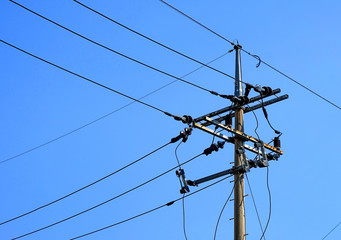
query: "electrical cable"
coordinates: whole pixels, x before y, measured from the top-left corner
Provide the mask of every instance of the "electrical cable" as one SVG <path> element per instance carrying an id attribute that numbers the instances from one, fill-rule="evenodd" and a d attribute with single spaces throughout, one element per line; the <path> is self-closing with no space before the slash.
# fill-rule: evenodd
<path id="1" fill-rule="evenodd" d="M 258 118 L 257 117 L 253 109 L 252 112 L 255 118 L 256 122 L 256 129 L 255 127 L 254 131 L 260 141 L 260 137 L 257 131 L 257 130 L 259 126 Z M 250 107 L 248 104 L 247 106 L 250 108 Z"/>
<path id="2" fill-rule="evenodd" d="M 213 95 L 221 97 L 225 95 L 222 95 L 214 91 L 209 90 L 205 88 L 193 83 L 182 79 L 166 72 L 149 65 L 138 60 L 121 53 L 106 46 L 88 38 L 64 26 L 28 8 L 12 0 L 9 0 L 9 1 L 38 16 L 49 22 L 54 24 L 59 27 L 72 33 L 79 37 L 80 37 L 94 44 L 112 52 L 120 56 L 146 67 L 163 74 L 167 76 L 188 84 L 192 86 L 208 92 Z"/>
<path id="3" fill-rule="evenodd" d="M 92 207 L 77 213 L 73 215 L 53 223 L 46 226 L 30 232 L 19 236 L 12 239 L 12 240 L 19 239 L 26 236 L 36 233 L 54 226 L 83 214 L 99 207 L 108 203 L 122 196 L 139 188 L 153 181 L 170 172 L 179 167 L 177 166 L 174 167 L 160 174 L 145 182 L 122 193 L 111 198 Z M 200 156 L 204 154 L 202 152 L 194 157 L 188 160 L 181 164 L 180 165 L 180 166 L 188 163 L 199 157 Z"/>
<path id="4" fill-rule="evenodd" d="M 25 213 L 18 216 L 2 222 L 0 224 L 1 225 L 5 224 L 35 212 L 46 207 L 58 202 L 73 195 L 102 181 L 131 166 L 137 163 L 143 159 L 149 156 L 167 146 L 172 143 L 170 142 L 169 142 L 143 156 L 140 158 L 128 164 L 113 172 L 89 184 L 78 189 L 55 200 L 43 205 Z"/>
<path id="5" fill-rule="evenodd" d="M 9 43 L 5 41 L 0 39 L 0 43 L 1 42 L 24 53 L 28 55 L 46 63 L 59 69 L 78 77 L 83 79 L 94 84 L 111 91 L 125 97 L 140 103 L 153 109 L 163 113 L 167 115 L 168 116 L 173 117 L 175 116 L 161 109 L 151 105 L 132 97 L 120 92 L 116 90 L 106 86 L 91 79 L 83 76 L 74 72 L 73 72 L 58 65 L 48 61 L 35 55 L 24 50 Z"/>
<path id="6" fill-rule="evenodd" d="M 185 197 L 185 193 L 184 192 L 182 199 L 182 206 L 183 222 L 183 230 L 185 239 L 188 240 L 186 232 L 186 227 L 185 212 L 185 200 L 184 202 Z"/>
<path id="7" fill-rule="evenodd" d="M 281 135 L 282 135 L 282 133 L 274 128 L 273 127 L 268 118 L 268 114 L 266 110 L 264 105 L 262 93 L 260 93 L 261 97 L 262 110 L 267 121 L 269 125 L 276 134 Z"/>
<path id="8" fill-rule="evenodd" d="M 341 222 L 339 222 L 335 227 L 324 236 L 321 240 L 323 240 L 327 238 L 340 224 L 341 226 Z"/>
<path id="9" fill-rule="evenodd" d="M 254 55 L 247 51 L 242 48 L 241 49 L 242 51 L 253 57 L 259 61 L 259 62 L 263 63 L 270 68 L 298 85 L 302 87 L 306 90 L 310 92 L 321 99 L 332 105 L 340 110 L 341 110 L 341 107 L 324 97 L 296 80 L 274 67 L 262 60 L 256 55 Z M 159 0 L 163 3 L 177 12 L 204 28 L 215 35 L 229 43 L 234 46 L 236 45 L 236 44 L 219 34 L 201 23 L 183 12 L 166 2 L 162 0 Z"/>
<path id="10" fill-rule="evenodd" d="M 1 164 L 14 159 L 31 152 L 35 150 L 45 146 L 58 140 L 78 131 L 99 121 L 133 104 L 136 101 L 133 101 L 129 103 L 118 108 L 113 111 L 102 116 L 83 125 L 66 133 L 59 136 L 46 142 L 15 155 L 4 160 L 0 161 L 0 165 Z M 154 90 L 139 98 L 137 100 L 141 100 L 161 90 L 178 81 L 179 80 L 174 80 Z M 230 52 L 227 52 L 217 57 L 206 63 L 207 65 L 212 63 L 227 55 Z M 188 77 L 187 76 L 203 68 L 205 66 L 201 66 L 184 75 L 180 78 Z"/>
<path id="11" fill-rule="evenodd" d="M 245 173 L 248 185 L 249 190 L 252 198 L 253 203 L 256 213 L 260 227 L 262 233 L 264 232 L 262 224 L 260 218 L 258 210 L 256 204 L 253 194 L 252 190 L 251 185 L 248 178 L 247 173 Z M 265 235 L 263 236 L 264 240 L 266 240 Z"/>
<path id="12" fill-rule="evenodd" d="M 182 144 L 182 142 L 181 140 L 175 149 L 175 154 L 179 169 L 181 169 L 179 160 L 177 155 L 177 151 L 178 147 Z"/>
<path id="13" fill-rule="evenodd" d="M 183 193 L 182 202 L 182 212 L 183 228 L 184 236 L 186 240 L 188 240 L 187 237 L 186 231 L 186 227 L 185 222 L 186 224 L 185 217 L 185 202 L 184 204 L 185 193 Z M 178 165 L 179 171 L 181 170 L 180 163 L 179 159 L 178 158 L 177 151 L 179 146 L 181 145 L 182 141 L 180 141 L 180 142 L 175 149 L 175 155 Z M 180 175 L 179 174 L 179 179 L 181 187 L 182 187 L 182 184 L 180 179 Z"/>
<path id="14" fill-rule="evenodd" d="M 171 51 L 184 57 L 201 65 L 217 72 L 221 74 L 230 78 L 235 79 L 234 77 L 228 74 L 210 66 L 189 56 L 182 53 L 157 41 L 128 27 L 111 18 L 84 4 L 76 0 L 73 1 L 76 2 L 76 3 L 95 13 L 104 18 L 138 35 L 158 45 Z"/>
<path id="15" fill-rule="evenodd" d="M 239 178 L 239 176 L 238 176 L 230 193 L 222 208 L 222 210 L 220 212 L 216 225 L 214 235 L 214 240 L 216 239 L 217 230 L 219 225 L 220 220 L 226 206 L 230 199 L 235 188 L 236 182 L 238 182 Z"/>
<path id="16" fill-rule="evenodd" d="M 146 214 L 150 213 L 166 206 L 170 206 L 174 204 L 175 202 L 179 201 L 184 197 L 180 197 L 172 201 L 160 206 L 150 210 L 134 216 L 134 217 L 129 218 L 124 220 L 107 226 L 93 231 L 76 237 L 69 239 L 72 240 L 73 240 L 81 238 L 104 230 L 121 224 L 129 221 L 142 216 Z M 189 195 L 184 196 L 185 198 L 197 193 L 212 186 L 229 178 L 234 175 L 230 175 L 228 176 L 202 188 L 198 190 L 188 194 Z"/>
<path id="17" fill-rule="evenodd" d="M 269 197 L 269 214 L 267 222 L 261 237 L 260 236 L 260 240 L 262 239 L 265 234 L 266 231 L 268 227 L 270 221 L 272 208 L 271 195 L 271 193 L 269 185 L 269 167 L 267 167 L 267 186 Z"/>

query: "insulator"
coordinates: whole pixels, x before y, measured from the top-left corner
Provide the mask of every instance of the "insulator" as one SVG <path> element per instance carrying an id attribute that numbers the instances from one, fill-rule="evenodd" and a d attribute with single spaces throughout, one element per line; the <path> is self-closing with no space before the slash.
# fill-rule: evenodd
<path id="1" fill-rule="evenodd" d="M 225 125 L 231 127 L 232 125 L 232 116 L 230 115 L 226 115 L 225 118 Z"/>
<path id="2" fill-rule="evenodd" d="M 262 93 L 264 97 L 266 96 L 270 96 L 273 92 L 271 88 L 269 87 L 264 87 L 261 89 L 263 89 Z"/>
<path id="3" fill-rule="evenodd" d="M 275 137 L 274 140 L 274 147 L 278 148 L 279 150 L 281 147 L 281 143 L 279 137 Z"/>
<path id="4" fill-rule="evenodd" d="M 218 147 L 222 149 L 224 146 L 225 142 L 223 141 L 218 141 L 217 143 Z"/>
<path id="5" fill-rule="evenodd" d="M 193 120 L 191 116 L 187 115 L 184 115 L 182 119 L 183 119 L 182 122 L 184 123 L 188 123 L 188 124 L 192 123 Z"/>

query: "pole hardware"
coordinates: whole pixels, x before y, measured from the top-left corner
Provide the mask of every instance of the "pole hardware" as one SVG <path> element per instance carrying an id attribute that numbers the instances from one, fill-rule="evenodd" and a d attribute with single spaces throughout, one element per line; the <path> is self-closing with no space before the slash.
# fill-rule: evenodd
<path id="1" fill-rule="evenodd" d="M 203 153 L 207 156 L 208 155 L 212 153 L 213 151 L 217 151 L 216 152 L 220 149 L 223 149 L 225 142 L 226 141 L 218 141 L 217 143 L 211 144 L 211 146 L 205 149 Z"/>
<path id="2" fill-rule="evenodd" d="M 275 103 L 282 101 L 289 98 L 290 97 L 286 94 L 281 96 L 280 96 L 270 100 L 248 107 L 245 108 L 244 113 L 247 113 L 258 109 Z M 223 111 L 223 109 L 221 109 L 215 112 L 214 113 L 218 112 L 218 113 L 214 115 L 212 112 L 212 114 L 206 114 L 206 115 L 199 118 L 194 119 L 195 122 L 197 122 L 205 120 L 206 117 L 211 117 L 215 116 L 219 114 L 222 114 L 221 111 L 226 112 L 226 111 Z M 226 116 L 221 117 L 215 119 L 215 120 L 220 122 L 224 120 Z M 208 126 L 212 124 L 208 122 L 207 122 L 206 122 L 201 125 L 206 126 Z M 233 117 L 234 117 L 234 113 L 230 113 L 232 114 L 227 114 L 229 115 Z M 233 107 L 229 109 L 235 110 L 235 107 Z M 223 108 L 225 109 L 227 108 Z M 230 110 L 226 110 L 228 111 Z"/>
<path id="3" fill-rule="evenodd" d="M 191 116 L 187 115 L 183 115 L 182 117 L 178 115 L 174 115 L 173 118 L 178 121 L 182 121 L 182 123 L 190 125 L 193 121 L 193 118 Z"/>
<path id="4" fill-rule="evenodd" d="M 211 123 L 212 124 L 217 126 L 234 134 L 235 136 L 236 137 L 241 138 L 241 139 L 246 141 L 250 141 L 254 143 L 258 143 L 261 142 L 260 140 L 248 135 L 241 131 L 235 130 L 234 128 L 227 126 L 224 125 L 217 121 L 210 118 L 206 117 L 206 121 Z M 262 143 L 262 144 L 265 148 L 269 150 L 277 153 L 281 155 L 283 154 L 283 151 L 277 148 L 265 143 Z M 195 124 L 194 126 L 196 127 Z"/>
<path id="5" fill-rule="evenodd" d="M 213 112 L 209 113 L 197 118 L 193 119 L 194 122 L 199 122 L 205 119 L 205 117 L 213 117 L 219 115 L 217 114 L 222 114 L 231 110 L 234 110 L 235 108 L 235 106 L 229 106 Z M 252 103 L 261 100 L 262 98 L 266 98 L 272 95 L 277 94 L 281 92 L 281 89 L 277 88 L 278 89 L 274 89 L 272 94 L 270 95 L 265 95 L 267 96 L 263 95 L 264 94 L 249 98 L 249 103 Z M 250 85 L 252 86 L 253 85 L 249 84 Z M 264 103 L 265 105 L 265 102 Z"/>
<path id="6" fill-rule="evenodd" d="M 171 139 L 171 143 L 174 143 L 181 139 L 183 140 L 181 141 L 185 143 L 188 139 L 188 136 L 191 135 L 192 131 L 192 127 L 188 127 L 190 128 L 184 128 L 184 130 L 179 132 L 181 133 L 177 136 Z"/>
<path id="7" fill-rule="evenodd" d="M 185 175 L 185 171 L 181 168 L 178 169 L 180 170 L 176 170 L 176 175 L 178 176 L 180 183 L 181 186 L 180 193 L 183 194 L 190 192 L 187 182 Z"/>

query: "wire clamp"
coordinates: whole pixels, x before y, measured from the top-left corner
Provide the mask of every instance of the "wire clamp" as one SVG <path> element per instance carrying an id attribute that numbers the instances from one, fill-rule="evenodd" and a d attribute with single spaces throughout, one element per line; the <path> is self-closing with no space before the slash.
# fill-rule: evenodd
<path id="1" fill-rule="evenodd" d="M 176 175 L 178 176 L 180 183 L 181 186 L 180 193 L 183 194 L 190 192 L 187 182 L 185 175 L 185 171 L 181 168 L 178 169 L 180 170 L 176 170 Z"/>
<path id="2" fill-rule="evenodd" d="M 191 135 L 193 129 L 191 128 L 193 127 L 188 127 L 190 128 L 184 128 L 184 130 L 179 132 L 181 133 L 177 136 L 171 139 L 171 143 L 174 143 L 181 139 L 183 140 L 181 141 L 185 143 L 188 139 L 188 136 Z"/>
<path id="3" fill-rule="evenodd" d="M 207 156 L 208 155 L 212 153 L 213 151 L 217 151 L 216 152 L 220 149 L 223 149 L 225 142 L 226 141 L 218 141 L 217 143 L 211 144 L 211 146 L 205 149 L 203 153 Z"/>

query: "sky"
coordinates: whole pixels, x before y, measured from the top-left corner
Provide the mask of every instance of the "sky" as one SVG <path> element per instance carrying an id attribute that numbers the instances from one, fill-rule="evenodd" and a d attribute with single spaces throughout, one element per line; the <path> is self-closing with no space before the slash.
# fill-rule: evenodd
<path id="1" fill-rule="evenodd" d="M 128 104 L 130 100 L 36 59 L 0 42 L 0 66 L 2 86 L 0 90 L 1 115 L 0 162 L 1 222 L 12 218 L 50 202 L 82 187 L 122 167 L 167 143 L 187 126 L 160 112 L 139 103 L 132 104 L 92 124 L 49 144 L 17 157 L 12 157 L 50 141 Z M 283 133 L 281 140 L 284 155 L 277 161 L 269 162 L 269 184 L 272 198 L 270 223 L 265 235 L 267 239 L 321 239 L 341 221 L 340 158 L 338 154 L 341 110 L 324 101 L 263 64 L 256 68 L 258 61 L 242 52 L 243 82 L 281 89 L 281 94 L 289 94 L 289 99 L 267 107 L 271 124 Z M 318 1 L 299 0 L 294 3 L 289 1 L 172 1 L 168 2 L 231 41 L 238 42 L 246 50 L 340 106 L 341 47 L 340 16 L 341 2 L 336 0 Z M 150 92 L 163 86 L 174 79 L 133 62 L 85 40 L 29 12 L 9 1 L 0 1 L 0 39 L 65 68 L 135 98 L 139 98 Z M 157 0 L 95 1 L 83 0 L 82 3 L 143 34 L 199 61 L 208 62 L 231 50 L 231 45 L 184 17 Z M 71 0 L 47 1 L 21 1 L 19 3 L 97 42 L 179 78 L 199 67 L 200 65 L 138 36 L 92 12 Z M 26 216 L 0 226 L 0 238 L 6 240 L 28 233 L 87 209 L 132 188 L 177 165 L 175 154 L 176 144 L 171 144 L 128 168 L 72 196 Z M 91 211 L 21 239 L 69 239 L 115 223 L 149 210 L 181 197 L 179 181 L 173 171 L 144 186 Z M 81 239 L 184 239 L 182 205 L 180 201 L 170 206 Z M 234 185 L 228 179 L 185 199 L 186 231 L 188 239 L 212 239 L 219 214 Z M 147 103 L 170 113 L 197 117 L 230 105 L 229 100 L 220 98 L 182 82 L 178 81 L 143 99 Z M 194 180 L 232 167 L 234 144 L 225 143 L 225 148 L 208 156 L 202 156 L 183 166 L 188 179 Z M 224 94 L 234 94 L 234 80 L 205 67 L 183 78 L 207 89 Z M 248 176 L 262 223 L 265 227 L 269 212 L 266 168 L 250 170 Z M 180 145 L 177 152 L 180 163 L 200 154 L 212 143 L 212 136 L 195 128 L 187 142 Z M 245 202 L 247 239 L 259 239 L 262 234 L 249 189 L 245 182 Z M 223 213 L 215 239 L 233 239 L 233 202 L 229 201 Z M 256 110 L 259 137 L 266 143 L 275 136 L 261 110 Z M 235 70 L 235 55 L 233 51 L 210 65 L 232 76 Z M 255 137 L 256 120 L 251 112 L 245 115 L 245 133 Z M 326 239 L 341 239 L 341 226 L 331 233 Z M 190 188 L 192 192 L 213 183 L 209 182 Z M 247 152 L 249 159 L 255 155 Z"/>

